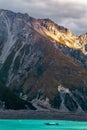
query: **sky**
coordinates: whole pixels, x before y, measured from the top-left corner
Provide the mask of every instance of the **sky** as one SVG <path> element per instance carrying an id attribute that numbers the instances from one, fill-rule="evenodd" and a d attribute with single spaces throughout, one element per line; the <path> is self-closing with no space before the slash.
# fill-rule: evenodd
<path id="1" fill-rule="evenodd" d="M 77 34 L 86 33 L 87 31 L 87 0 L 0 0 L 0 7 L 1 9 L 5 9 L 17 12 L 26 13 L 27 13 L 31 16 L 37 18 L 49 18 L 59 25 L 61 25 L 68 28 L 75 34 Z"/>

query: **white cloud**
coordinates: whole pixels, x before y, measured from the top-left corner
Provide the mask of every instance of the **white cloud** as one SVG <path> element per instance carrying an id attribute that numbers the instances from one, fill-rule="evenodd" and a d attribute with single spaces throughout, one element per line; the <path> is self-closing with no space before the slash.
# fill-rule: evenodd
<path id="1" fill-rule="evenodd" d="M 26 12 L 33 17 L 40 18 L 50 18 L 54 21 L 61 25 L 61 24 L 65 26 L 70 28 L 74 33 L 83 33 L 87 31 L 86 29 L 87 25 L 86 21 L 87 19 L 87 0 L 0 0 L 0 8 L 6 9 L 18 12 L 22 12 L 24 13 Z"/>

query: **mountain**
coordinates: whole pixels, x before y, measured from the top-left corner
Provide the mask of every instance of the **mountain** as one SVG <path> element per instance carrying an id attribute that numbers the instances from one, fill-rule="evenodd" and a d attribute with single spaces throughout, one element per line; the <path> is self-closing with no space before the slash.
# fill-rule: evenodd
<path id="1" fill-rule="evenodd" d="M 27 14 L 17 13 L 10 11 L 1 9 L 0 12 L 0 81 L 3 85 L 8 87 L 12 92 L 24 100 L 31 101 L 34 106 L 38 109 L 57 109 L 60 111 L 74 111 L 72 112 L 81 111 L 87 111 L 87 55 L 87 49 L 86 45 L 87 41 L 87 34 L 83 34 L 79 36 L 74 35 L 70 30 L 62 26 L 58 25 L 49 19 L 36 19 L 31 17 Z"/>

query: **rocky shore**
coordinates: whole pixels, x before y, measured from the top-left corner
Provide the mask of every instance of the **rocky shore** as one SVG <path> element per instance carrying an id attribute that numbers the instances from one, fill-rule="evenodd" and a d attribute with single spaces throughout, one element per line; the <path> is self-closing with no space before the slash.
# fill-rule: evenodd
<path id="1" fill-rule="evenodd" d="M 0 119 L 45 119 L 60 120 L 67 120 L 82 121 L 87 121 L 87 113 L 81 112 L 83 113 L 77 112 L 79 113 L 64 112 L 50 111 L 40 111 L 26 110 L 0 110 Z"/>

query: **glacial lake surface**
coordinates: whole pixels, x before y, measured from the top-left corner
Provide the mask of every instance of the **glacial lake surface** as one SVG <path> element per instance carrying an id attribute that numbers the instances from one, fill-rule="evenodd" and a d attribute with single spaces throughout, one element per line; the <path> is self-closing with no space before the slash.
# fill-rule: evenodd
<path id="1" fill-rule="evenodd" d="M 55 120 L 0 120 L 0 130 L 87 130 L 87 122 L 71 121 Z"/>

